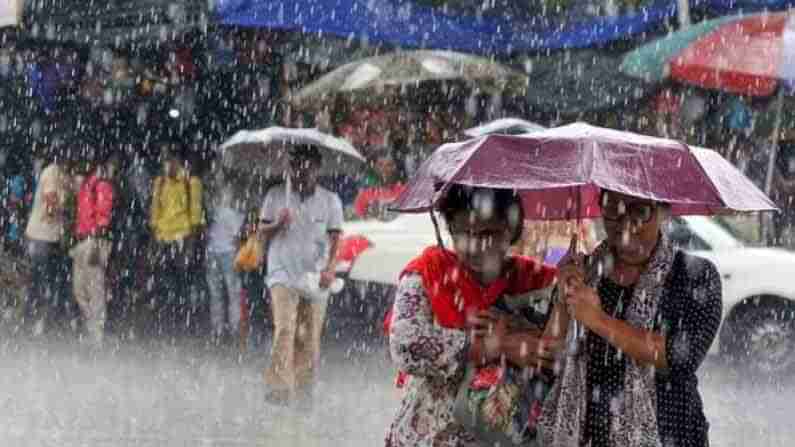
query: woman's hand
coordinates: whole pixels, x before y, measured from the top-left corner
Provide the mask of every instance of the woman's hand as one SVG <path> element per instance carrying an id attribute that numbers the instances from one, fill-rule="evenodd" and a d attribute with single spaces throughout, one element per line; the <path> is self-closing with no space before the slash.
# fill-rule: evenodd
<path id="1" fill-rule="evenodd" d="M 484 310 L 468 315 L 466 321 L 466 327 L 473 335 L 483 337 L 490 335 L 497 335 L 504 336 L 507 332 L 510 321 L 509 316 L 488 310 Z"/>
<path id="2" fill-rule="evenodd" d="M 555 362 L 561 349 L 563 344 L 561 340 L 556 338 L 541 337 L 528 333 L 516 333 L 508 335 L 503 345 L 503 349 L 509 361 L 514 364 L 520 367 L 527 367 L 539 369 L 553 370 Z"/>
<path id="3" fill-rule="evenodd" d="M 558 264 L 558 272 L 557 279 L 561 292 L 561 298 L 565 297 L 565 293 L 574 279 L 578 277 L 584 279 L 585 275 L 584 267 L 585 263 L 584 256 L 578 251 L 579 237 L 577 233 L 573 233 L 571 239 L 569 249 Z"/>
<path id="4" fill-rule="evenodd" d="M 590 286 L 586 285 L 581 275 L 575 274 L 568 278 L 567 282 L 564 286 L 564 299 L 567 306 L 569 316 L 580 322 L 591 329 L 601 321 L 605 315 L 600 299 L 596 290 Z"/>
<path id="5" fill-rule="evenodd" d="M 508 317 L 486 310 L 478 312 L 467 317 L 466 328 L 470 332 L 472 339 L 469 358 L 478 365 L 487 364 L 500 358 L 503 353 L 503 345 L 508 329 Z"/>

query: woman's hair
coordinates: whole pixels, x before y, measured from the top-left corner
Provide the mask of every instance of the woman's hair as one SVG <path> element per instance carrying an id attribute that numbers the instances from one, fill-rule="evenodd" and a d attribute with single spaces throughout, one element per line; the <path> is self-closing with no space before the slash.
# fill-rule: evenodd
<path id="1" fill-rule="evenodd" d="M 657 214 L 657 218 L 660 223 L 664 223 L 670 220 L 672 216 L 672 208 L 670 203 L 664 202 L 657 202 L 656 206 Z"/>
<path id="2" fill-rule="evenodd" d="M 521 198 L 515 190 L 490 188 L 473 187 L 457 184 L 453 184 L 436 207 L 448 223 L 454 219 L 456 214 L 462 211 L 479 212 L 485 212 L 503 221 L 512 228 L 511 244 L 518 242 L 521 238 L 523 229 L 524 215 Z"/>

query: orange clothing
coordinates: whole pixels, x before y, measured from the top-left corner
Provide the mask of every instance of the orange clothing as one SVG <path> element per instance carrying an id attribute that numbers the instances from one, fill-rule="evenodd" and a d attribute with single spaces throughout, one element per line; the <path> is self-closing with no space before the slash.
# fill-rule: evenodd
<path id="1" fill-rule="evenodd" d="M 393 203 L 407 187 L 402 183 L 397 183 L 389 186 L 373 187 L 364 189 L 358 193 L 354 203 L 354 209 L 356 214 L 360 217 L 366 217 L 368 209 L 373 203 Z"/>

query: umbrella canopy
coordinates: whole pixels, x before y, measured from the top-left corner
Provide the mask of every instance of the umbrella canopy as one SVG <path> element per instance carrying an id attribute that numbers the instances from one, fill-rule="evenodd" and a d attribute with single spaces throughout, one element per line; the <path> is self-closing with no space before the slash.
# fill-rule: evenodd
<path id="1" fill-rule="evenodd" d="M 316 146 L 324 151 L 321 175 L 354 174 L 361 171 L 366 159 L 347 141 L 321 132 L 316 129 L 302 129 L 278 127 L 271 127 L 262 130 L 238 132 L 220 147 L 223 166 L 228 169 L 259 174 L 265 177 L 283 177 L 289 166 L 289 148 L 294 145 L 309 144 Z"/>
<path id="2" fill-rule="evenodd" d="M 536 59 L 527 60 L 530 88 L 527 89 L 526 99 L 536 110 L 554 115 L 575 116 L 587 112 L 630 107 L 655 89 L 654 85 L 639 79 L 616 72 L 616 67 L 621 61 L 620 56 L 603 50 L 586 50 L 568 51 L 552 56 L 540 56 Z"/>
<path id="3" fill-rule="evenodd" d="M 518 71 L 485 58 L 450 51 L 424 50 L 398 51 L 384 55 L 367 58 L 342 66 L 323 76 L 296 93 L 291 100 L 295 105 L 305 105 L 332 98 L 337 94 L 364 94 L 371 97 L 374 92 L 384 92 L 390 89 L 432 81 L 462 81 L 475 84 L 482 88 L 497 91 L 507 88 L 527 88 L 527 77 Z"/>
<path id="4" fill-rule="evenodd" d="M 547 220 L 600 217 L 599 193 L 603 189 L 671 204 L 674 215 L 698 214 L 707 215 L 736 211 L 763 211 L 776 209 L 772 202 L 730 164 L 716 161 L 717 153 L 697 154 L 685 144 L 675 141 L 576 123 L 520 136 L 491 135 L 459 143 L 447 144 L 438 149 L 423 165 L 395 206 L 397 211 L 420 212 L 430 210 L 451 184 L 456 183 L 473 186 L 516 189 L 522 194 L 526 218 Z"/>
<path id="5" fill-rule="evenodd" d="M 619 71 L 629 75 L 657 82 L 667 77 L 704 88 L 718 89 L 734 93 L 758 96 L 768 96 L 774 92 L 780 81 L 791 83 L 795 80 L 795 16 L 788 12 L 766 13 L 727 17 L 705 21 L 641 47 L 625 55 Z"/>
<path id="6" fill-rule="evenodd" d="M 704 148 L 691 147 L 691 151 L 716 188 L 727 209 L 741 211 L 761 211 L 767 209 L 774 209 L 775 205 L 750 179 L 738 171 L 736 167 L 724 158 L 716 151 Z M 766 209 L 763 205 L 768 204 Z"/>
<path id="7" fill-rule="evenodd" d="M 545 127 L 539 124 L 521 119 L 515 118 L 502 118 L 462 131 L 465 136 L 474 138 L 490 134 L 497 133 L 511 135 L 523 134 L 546 129 Z"/>

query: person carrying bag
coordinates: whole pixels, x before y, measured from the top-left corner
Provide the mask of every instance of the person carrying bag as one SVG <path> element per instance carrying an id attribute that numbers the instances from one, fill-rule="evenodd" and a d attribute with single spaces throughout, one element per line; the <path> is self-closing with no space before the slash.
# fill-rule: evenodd
<path id="1" fill-rule="evenodd" d="M 453 184 L 439 201 L 438 208 L 447 223 L 454 249 L 447 249 L 441 244 L 428 248 L 406 266 L 401 276 L 391 314 L 387 318 L 390 354 L 404 379 L 406 393 L 387 434 L 386 445 L 390 447 L 425 445 L 467 446 L 476 445 L 529 445 L 536 441 L 535 425 L 548 384 L 542 371 L 551 371 L 559 345 L 543 338 L 540 319 L 530 305 L 536 296 L 544 296 L 553 283 L 558 270 L 527 257 L 510 255 L 511 247 L 521 236 L 523 217 L 520 198 L 511 190 L 476 188 Z M 487 213 L 478 204 L 485 202 L 492 204 Z"/>

